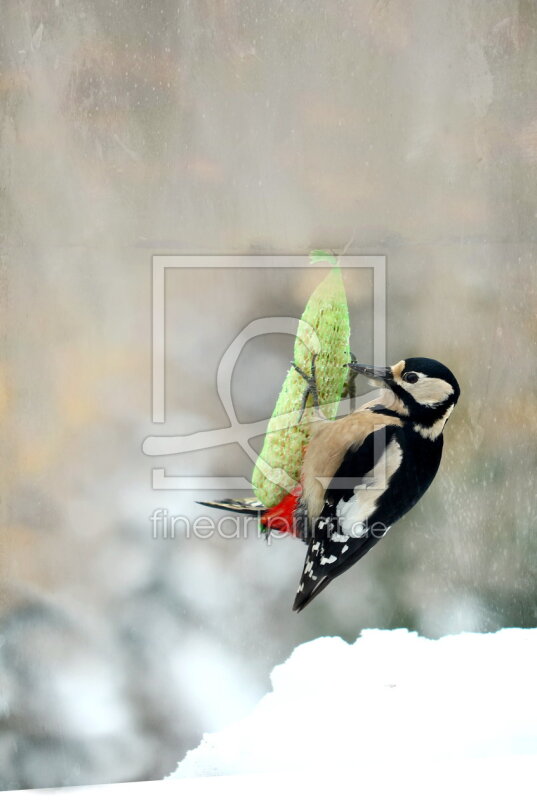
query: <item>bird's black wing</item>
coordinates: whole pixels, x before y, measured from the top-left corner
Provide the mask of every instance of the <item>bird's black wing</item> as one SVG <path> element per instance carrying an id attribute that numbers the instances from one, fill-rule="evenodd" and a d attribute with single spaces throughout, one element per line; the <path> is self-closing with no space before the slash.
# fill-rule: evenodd
<path id="1" fill-rule="evenodd" d="M 340 519 L 337 512 L 340 501 L 350 501 L 358 484 L 367 485 L 368 477 L 378 462 L 382 458 L 396 431 L 395 426 L 385 426 L 368 435 L 358 449 L 350 448 L 346 453 L 338 470 L 328 487 L 325 497 L 325 504 L 320 516 L 310 524 L 308 532 L 309 545 L 303 571 L 292 610 L 300 611 L 323 590 L 336 577 L 365 555 L 381 537 L 372 536 L 368 527 L 352 536 L 343 532 Z"/>

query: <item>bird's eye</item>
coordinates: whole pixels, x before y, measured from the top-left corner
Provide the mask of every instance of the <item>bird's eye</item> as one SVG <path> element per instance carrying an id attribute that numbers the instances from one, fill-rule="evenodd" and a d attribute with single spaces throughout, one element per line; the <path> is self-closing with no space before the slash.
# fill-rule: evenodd
<path id="1" fill-rule="evenodd" d="M 419 379 L 418 373 L 414 372 L 408 372 L 403 375 L 403 380 L 407 382 L 412 384 L 416 383 Z"/>

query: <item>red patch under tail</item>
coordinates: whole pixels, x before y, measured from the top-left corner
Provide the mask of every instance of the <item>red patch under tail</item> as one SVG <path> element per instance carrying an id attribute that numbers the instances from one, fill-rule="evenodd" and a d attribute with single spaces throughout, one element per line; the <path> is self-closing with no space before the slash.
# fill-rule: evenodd
<path id="1" fill-rule="evenodd" d="M 294 514 L 296 510 L 301 493 L 300 486 L 291 493 L 288 494 L 276 505 L 265 512 L 261 517 L 260 522 L 265 528 L 280 531 L 295 536 L 299 535 L 296 529 Z"/>

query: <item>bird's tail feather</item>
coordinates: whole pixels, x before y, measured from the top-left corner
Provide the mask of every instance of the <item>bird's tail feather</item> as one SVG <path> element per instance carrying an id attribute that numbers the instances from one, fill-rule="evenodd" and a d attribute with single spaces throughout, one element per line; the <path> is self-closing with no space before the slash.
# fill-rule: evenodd
<path id="1" fill-rule="evenodd" d="M 213 508 L 221 509 L 235 513 L 247 515 L 253 517 L 262 515 L 267 512 L 267 508 L 254 496 L 249 498 L 240 498 L 236 499 L 230 498 L 217 501 L 197 501 L 198 504 Z"/>
<path id="2" fill-rule="evenodd" d="M 301 537 L 296 528 L 295 521 L 295 514 L 299 498 L 299 491 L 287 495 L 276 505 L 270 508 L 265 507 L 256 497 L 235 499 L 231 498 L 215 501 L 196 501 L 201 505 L 258 518 L 263 529 L 267 531 L 273 530 Z"/>

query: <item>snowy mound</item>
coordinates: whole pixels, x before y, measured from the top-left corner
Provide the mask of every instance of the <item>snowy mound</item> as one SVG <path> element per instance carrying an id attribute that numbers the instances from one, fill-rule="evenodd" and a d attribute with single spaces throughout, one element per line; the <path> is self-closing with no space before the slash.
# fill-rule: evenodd
<path id="1" fill-rule="evenodd" d="M 176 778 L 311 770 L 312 760 L 319 769 L 337 769 L 382 758 L 388 767 L 391 759 L 464 758 L 537 755 L 537 711 L 535 695 L 537 656 L 537 630 L 506 629 L 494 634 L 462 634 L 431 641 L 404 630 L 388 631 L 368 630 L 351 646 L 339 638 L 321 638 L 298 647 L 285 664 L 275 668 L 272 674 L 273 691 L 262 699 L 250 716 L 220 732 L 204 736 L 198 748 L 189 752 L 171 777 Z"/>

